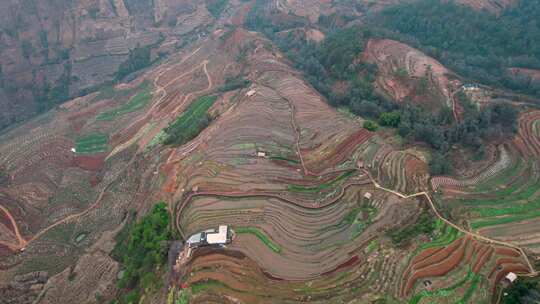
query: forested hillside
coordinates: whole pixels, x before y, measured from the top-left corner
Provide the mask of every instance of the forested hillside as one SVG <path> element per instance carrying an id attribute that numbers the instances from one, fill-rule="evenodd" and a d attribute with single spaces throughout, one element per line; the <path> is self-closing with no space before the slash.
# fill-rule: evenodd
<path id="1" fill-rule="evenodd" d="M 445 26 L 434 18 L 459 18 L 462 31 L 476 29 L 477 35 L 488 35 L 483 29 L 483 20 L 489 20 L 494 27 L 496 16 L 483 12 L 474 12 L 469 9 L 455 4 L 441 3 L 435 0 L 428 0 L 411 5 L 405 4 L 385 10 L 380 14 L 385 27 L 379 27 L 374 24 L 344 28 L 336 27 L 324 17 L 319 20 L 319 28 L 326 32 L 326 39 L 321 43 L 312 42 L 305 36 L 294 30 L 301 26 L 306 26 L 305 20 L 301 19 L 283 21 L 265 14 L 261 5 L 253 7 L 247 19 L 247 24 L 250 28 L 264 33 L 278 45 L 299 69 L 303 71 L 306 79 L 335 107 L 343 107 L 355 114 L 373 120 L 366 122 L 365 127 L 371 130 L 377 130 L 377 124 L 397 128 L 398 134 L 409 142 L 422 141 L 437 151 L 431 165 L 432 172 L 436 174 L 450 173 L 451 168 L 447 158 L 451 145 L 458 144 L 472 148 L 480 159 L 484 155 L 483 140 L 488 139 L 500 138 L 509 133 L 514 133 L 517 113 L 511 106 L 494 104 L 480 111 L 463 94 L 459 95 L 462 103 L 467 109 L 463 120 L 455 121 L 452 117 L 452 109 L 443 106 L 436 114 L 411 102 L 397 103 L 375 92 L 373 86 L 377 67 L 359 59 L 369 38 L 395 37 L 387 28 L 398 28 L 407 24 L 425 35 L 425 40 L 441 44 L 440 48 L 445 49 L 443 44 L 447 42 L 444 38 L 445 32 L 454 31 L 449 40 L 466 45 L 466 38 L 458 38 L 457 31 L 449 25 Z M 458 53 L 468 58 L 474 54 L 484 55 L 491 58 L 493 51 L 478 44 L 468 43 L 470 50 L 466 53 Z M 494 45 L 499 44 L 493 52 L 499 52 L 503 55 L 511 54 L 511 50 L 502 45 L 502 37 L 489 38 Z M 439 27 L 438 37 L 432 38 L 429 31 L 430 26 Z M 497 69 L 489 69 L 495 76 L 508 81 L 496 72 L 504 67 L 500 65 Z M 474 24 L 468 18 L 481 15 L 480 23 Z M 417 41 L 418 47 L 434 51 L 432 47 L 425 47 Z M 412 39 L 407 36 L 399 35 L 402 40 Z M 462 48 L 451 46 L 449 50 L 459 50 Z M 425 32 L 419 29 L 423 25 L 427 26 Z M 428 81 L 427 76 L 424 80 L 426 87 Z M 473 68 L 467 64 L 464 68 Z M 486 70 L 485 75 L 491 77 Z M 406 30 L 415 33 L 413 29 Z"/>
<path id="2" fill-rule="evenodd" d="M 374 24 L 398 33 L 397 38 L 412 44 L 438 59 L 457 72 L 464 76 L 479 80 L 487 84 L 507 87 L 531 94 L 540 95 L 540 83 L 532 82 L 528 79 L 515 80 L 509 75 L 507 69 L 513 67 L 540 69 L 540 0 L 520 1 L 509 9 L 502 12 L 501 16 L 481 11 L 476 11 L 469 8 L 449 1 L 431 0 L 422 0 L 411 4 L 402 4 L 386 9 L 373 20 Z"/>

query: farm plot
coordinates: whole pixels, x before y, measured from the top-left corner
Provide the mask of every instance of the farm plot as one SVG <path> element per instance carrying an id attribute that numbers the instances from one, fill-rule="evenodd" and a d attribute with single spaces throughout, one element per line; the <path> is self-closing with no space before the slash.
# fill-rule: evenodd
<path id="1" fill-rule="evenodd" d="M 167 135 L 164 141 L 165 144 L 172 145 L 182 145 L 196 137 L 210 122 L 210 118 L 207 112 L 217 99 L 217 96 L 205 96 L 200 98 L 191 104 L 182 115 L 164 130 Z"/>
<path id="2" fill-rule="evenodd" d="M 75 149 L 76 153 L 83 154 L 91 154 L 107 152 L 109 148 L 108 143 L 109 138 L 107 134 L 99 133 L 94 133 L 88 135 L 77 138 L 75 142 Z"/>
<path id="3" fill-rule="evenodd" d="M 161 167 L 164 178 L 162 195 L 174 204 L 175 229 L 185 237 L 220 224 L 232 226 L 235 238 L 223 253 L 207 252 L 200 248 L 194 251 L 194 260 L 189 271 L 192 275 L 184 277 L 196 293 L 192 299 L 196 303 L 204 303 L 209 294 L 228 295 L 251 302 L 265 302 L 268 296 L 278 299 L 317 299 L 323 303 L 330 298 L 353 299 L 356 294 L 369 293 L 387 296 L 393 292 L 404 253 L 393 248 L 384 251 L 388 244 L 378 243 L 378 237 L 418 213 L 419 203 L 414 199 L 406 199 L 375 189 L 368 175 L 357 167 L 363 162 L 370 166 L 374 154 L 384 155 L 395 150 L 374 134 L 363 129 L 354 119 L 338 113 L 327 105 L 318 94 L 264 47 L 259 47 L 255 57 L 248 61 L 258 69 L 249 76 L 251 94 L 238 94 L 233 106 L 223 112 L 193 140 L 181 146 L 173 146 L 165 164 Z M 425 183 L 421 177 L 402 172 L 406 166 L 412 170 L 427 168 L 409 152 L 405 152 L 387 174 L 399 174 L 404 188 L 415 189 Z M 251 280 L 262 282 L 283 282 L 275 290 L 272 284 L 264 283 L 265 289 L 251 285 Z M 249 271 L 242 266 L 249 261 L 257 266 Z M 190 113 L 199 101 L 195 101 L 183 113 Z M 338 291 L 345 284 L 352 289 Z M 372 166 L 376 176 L 379 166 Z"/>
<path id="4" fill-rule="evenodd" d="M 472 192 L 450 201 L 454 206 L 454 213 L 458 216 L 467 220 L 470 228 L 490 237 L 501 240 L 523 245 L 525 248 L 530 247 L 533 252 L 539 252 L 534 248 L 540 241 L 534 236 L 540 233 L 540 228 L 536 225 L 532 225 L 528 222 L 540 218 L 540 177 L 536 168 L 539 163 L 521 161 L 521 165 L 514 169 L 508 169 L 509 174 L 489 180 L 479 187 L 479 192 Z M 487 185 L 494 187 L 499 190 L 487 191 Z M 528 231 L 528 236 L 523 236 L 519 231 Z"/>
<path id="5" fill-rule="evenodd" d="M 475 303 L 470 299 L 476 299 L 475 302 L 484 301 L 490 297 L 489 293 L 480 291 L 495 288 L 504 275 L 511 269 L 517 272 L 529 272 L 521 253 L 516 250 L 480 242 L 469 237 L 455 234 L 455 230 L 442 227 L 440 236 L 433 241 L 423 245 L 415 252 L 403 274 L 399 292 L 406 297 L 412 295 L 409 299 L 409 303 L 429 303 L 439 298 L 454 299 L 452 303 Z"/>
<path id="6" fill-rule="evenodd" d="M 357 206 L 359 188 L 351 188 L 341 199 L 341 203 L 317 209 L 307 209 L 284 200 L 273 198 L 265 198 L 264 195 L 240 198 L 224 195 L 207 196 L 203 194 L 192 200 L 182 212 L 181 222 L 187 234 L 206 229 L 216 222 L 231 225 L 237 236 L 229 247 L 242 252 L 254 260 L 275 277 L 286 279 L 313 279 L 325 273 L 330 273 L 345 266 L 352 259 L 348 252 L 364 243 L 367 247 L 368 239 L 373 237 L 377 231 L 388 229 L 397 224 L 390 219 L 414 212 L 415 202 L 402 202 L 383 196 L 379 198 L 386 201 L 379 214 L 374 207 Z"/>
<path id="7" fill-rule="evenodd" d="M 535 255 L 539 255 L 540 233 L 540 226 L 532 224 L 540 218 L 540 176 L 539 172 L 540 164 L 538 160 L 540 142 L 535 133 L 540 116 L 540 111 L 531 111 L 520 115 L 519 120 L 519 130 L 513 141 L 507 142 L 499 146 L 499 155 L 496 161 L 484 171 L 470 179 L 460 180 L 447 177 L 436 177 L 432 179 L 432 185 L 434 189 L 441 189 L 446 203 L 452 206 L 452 215 L 461 221 L 466 228 L 491 238 L 517 245 Z M 459 187 L 459 191 L 452 190 Z"/>
<path id="8" fill-rule="evenodd" d="M 124 104 L 119 107 L 112 110 L 100 113 L 96 118 L 97 121 L 103 121 L 112 120 L 120 116 L 133 112 L 140 110 L 148 104 L 152 97 L 151 90 L 151 85 L 147 84 L 143 86 L 142 91 L 138 93 L 134 97 L 130 98 L 128 102 Z"/>

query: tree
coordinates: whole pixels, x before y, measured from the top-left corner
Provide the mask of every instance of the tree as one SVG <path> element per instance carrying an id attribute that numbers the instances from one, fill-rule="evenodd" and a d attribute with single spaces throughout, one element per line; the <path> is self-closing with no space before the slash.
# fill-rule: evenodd
<path id="1" fill-rule="evenodd" d="M 382 113 L 379 118 L 379 124 L 383 126 L 398 127 L 400 123 L 401 117 L 399 112 L 393 111 L 395 112 L 390 112 Z"/>
<path id="2" fill-rule="evenodd" d="M 448 158 L 448 156 L 443 154 L 439 152 L 435 152 L 432 156 L 432 158 L 429 164 L 430 172 L 433 175 L 443 175 L 451 173 L 452 169 L 451 163 Z"/>
<path id="3" fill-rule="evenodd" d="M 31 42 L 27 40 L 23 40 L 21 43 L 21 48 L 22 54 L 24 58 L 29 59 L 30 57 L 34 52 L 34 48 Z"/>

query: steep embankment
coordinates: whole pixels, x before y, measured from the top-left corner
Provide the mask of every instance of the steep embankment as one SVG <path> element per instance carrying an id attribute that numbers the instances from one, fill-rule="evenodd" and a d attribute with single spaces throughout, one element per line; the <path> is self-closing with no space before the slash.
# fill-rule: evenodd
<path id="1" fill-rule="evenodd" d="M 453 103 L 453 90 L 456 90 L 462 84 L 457 80 L 452 80 L 454 74 L 436 60 L 413 48 L 397 41 L 386 39 L 371 39 L 368 43 L 362 59 L 370 63 L 376 64 L 379 69 L 376 82 L 376 87 L 381 93 L 386 95 L 399 102 L 403 102 L 407 99 L 417 103 L 421 103 L 427 107 L 432 109 L 436 109 L 442 106 L 447 106 L 452 107 Z"/>

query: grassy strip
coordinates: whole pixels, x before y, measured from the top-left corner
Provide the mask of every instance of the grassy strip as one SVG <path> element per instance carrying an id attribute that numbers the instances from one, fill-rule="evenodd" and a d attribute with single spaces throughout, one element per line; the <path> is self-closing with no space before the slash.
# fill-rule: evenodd
<path id="1" fill-rule="evenodd" d="M 105 152 L 108 150 L 108 135 L 99 133 L 92 134 L 77 138 L 75 144 L 76 153 L 83 154 L 89 154 Z"/>
<path id="2" fill-rule="evenodd" d="M 207 112 L 217 99 L 217 96 L 204 96 L 199 98 L 189 106 L 183 114 L 167 127 L 164 130 L 167 135 L 164 143 L 168 145 L 181 145 L 193 139 L 203 130 L 207 127 L 210 121 L 210 118 Z"/>
<path id="3" fill-rule="evenodd" d="M 128 102 L 113 110 L 101 113 L 96 117 L 96 120 L 101 121 L 106 121 L 113 120 L 118 117 L 129 113 L 137 111 L 145 107 L 151 99 L 152 96 L 149 85 L 143 91 L 137 94 L 133 97 Z"/>
<path id="4" fill-rule="evenodd" d="M 131 88 L 116 90 L 113 84 L 102 86 L 97 96 L 92 99 L 92 102 L 95 102 L 106 99 L 116 99 L 128 96 L 135 92 L 146 88 L 150 86 L 150 82 L 148 80 L 144 80 L 140 85 L 135 88 Z"/>
<path id="5" fill-rule="evenodd" d="M 474 210 L 474 211 L 479 213 L 481 217 L 490 217 L 508 215 L 528 213 L 535 210 L 540 209 L 540 199 L 532 202 L 525 203 L 505 208 L 498 209 L 494 208 L 478 208 Z"/>
<path id="6" fill-rule="evenodd" d="M 377 250 L 378 245 L 378 241 L 376 239 L 372 241 L 371 241 L 366 248 L 366 253 L 368 254 L 372 253 L 376 248 Z"/>
<path id="7" fill-rule="evenodd" d="M 540 179 L 533 184 L 526 186 L 528 184 L 517 182 L 507 188 L 490 193 L 490 194 L 499 198 L 493 199 L 465 200 L 463 199 L 459 201 L 465 205 L 485 206 L 486 205 L 496 205 L 506 203 L 510 201 L 522 200 L 530 198 L 533 195 L 540 189 Z M 524 185 L 526 188 L 522 191 L 520 191 Z"/>
<path id="8" fill-rule="evenodd" d="M 470 224 L 473 229 L 478 229 L 490 226 L 500 225 L 515 222 L 532 219 L 539 217 L 540 217 L 540 210 L 534 210 L 533 212 L 512 216 L 485 220 L 476 221 Z"/>
<path id="9" fill-rule="evenodd" d="M 323 183 L 319 184 L 319 185 L 314 187 L 295 185 L 289 185 L 288 188 L 289 191 L 298 192 L 317 192 L 325 189 L 331 187 L 340 181 L 346 178 L 351 176 L 355 171 L 356 170 L 350 170 L 342 174 L 333 180 Z"/>
<path id="10" fill-rule="evenodd" d="M 297 164 L 301 163 L 297 160 L 291 159 L 285 157 L 279 156 L 270 156 L 272 157 L 268 157 L 272 160 L 279 160 L 288 162 L 293 164 Z"/>
<path id="11" fill-rule="evenodd" d="M 210 279 L 210 280 L 203 282 L 197 282 L 191 285 L 191 290 L 193 294 L 197 294 L 211 288 L 227 288 L 228 286 L 221 282 L 216 280 Z"/>
<path id="12" fill-rule="evenodd" d="M 266 234 L 259 229 L 254 227 L 236 227 L 234 230 L 235 232 L 240 234 L 247 233 L 252 234 L 254 235 L 273 251 L 277 253 L 281 253 L 282 250 L 280 246 L 272 241 Z"/>
<path id="13" fill-rule="evenodd" d="M 468 302 L 469 301 L 476 290 L 479 282 L 480 282 L 481 276 L 477 274 L 474 274 L 472 279 L 471 284 L 464 294 L 462 299 L 457 303 L 460 304 L 464 304 Z"/>

